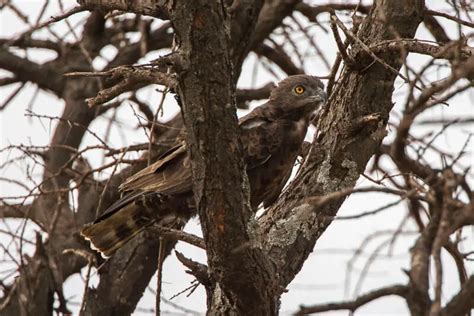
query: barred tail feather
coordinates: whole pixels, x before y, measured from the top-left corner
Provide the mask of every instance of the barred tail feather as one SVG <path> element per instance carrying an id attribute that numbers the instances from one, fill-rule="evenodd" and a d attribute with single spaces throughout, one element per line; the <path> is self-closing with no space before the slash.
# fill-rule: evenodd
<path id="1" fill-rule="evenodd" d="M 100 218 L 95 222 L 85 227 L 81 230 L 81 234 L 85 239 L 90 241 L 92 249 L 99 251 L 104 257 L 109 257 L 119 248 L 152 223 L 152 219 L 149 217 L 145 208 L 134 203 L 131 203 L 115 212 L 110 213 L 105 216 Z"/>

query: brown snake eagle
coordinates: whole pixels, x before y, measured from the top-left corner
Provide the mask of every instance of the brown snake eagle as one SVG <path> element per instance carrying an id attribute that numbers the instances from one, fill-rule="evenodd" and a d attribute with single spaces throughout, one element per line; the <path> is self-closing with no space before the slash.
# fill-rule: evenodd
<path id="1" fill-rule="evenodd" d="M 239 120 L 240 135 L 244 148 L 243 153 L 250 185 L 250 201 L 255 211 L 262 202 L 265 208 L 270 205 L 277 199 L 289 177 L 306 135 L 312 113 L 325 102 L 326 96 L 322 82 L 317 77 L 306 75 L 294 75 L 282 81 L 272 91 L 268 101 Z M 110 256 L 121 246 L 152 223 L 165 223 L 168 217 L 178 217 L 187 219 L 196 214 L 192 185 L 191 166 L 185 143 L 181 143 L 168 151 L 158 160 L 130 177 L 120 186 L 120 190 L 126 193 L 122 198 L 112 205 L 98 218 L 91 224 L 86 225 L 81 232 L 82 236 L 90 241 L 93 247 L 106 256 Z"/>

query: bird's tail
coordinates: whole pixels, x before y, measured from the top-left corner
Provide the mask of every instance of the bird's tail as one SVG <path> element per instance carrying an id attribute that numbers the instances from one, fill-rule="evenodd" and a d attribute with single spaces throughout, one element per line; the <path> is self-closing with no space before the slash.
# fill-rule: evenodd
<path id="1" fill-rule="evenodd" d="M 152 217 L 148 216 L 147 209 L 142 206 L 132 202 L 113 212 L 106 214 L 91 224 L 86 226 L 81 230 L 81 234 L 85 239 L 90 241 L 92 249 L 99 251 L 103 256 L 108 257 L 110 256 L 119 248 L 148 226 L 153 223 Z"/>

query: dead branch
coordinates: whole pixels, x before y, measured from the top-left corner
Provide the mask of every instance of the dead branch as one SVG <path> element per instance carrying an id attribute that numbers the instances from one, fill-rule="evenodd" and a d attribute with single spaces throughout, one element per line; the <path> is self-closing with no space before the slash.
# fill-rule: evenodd
<path id="1" fill-rule="evenodd" d="M 273 48 L 263 43 L 254 49 L 255 53 L 259 55 L 267 58 L 273 62 L 284 71 L 289 75 L 292 75 L 302 73 L 302 70 L 298 68 L 286 54 L 282 49 Z"/>
<path id="2" fill-rule="evenodd" d="M 352 4 L 332 3 L 325 5 L 320 5 L 312 6 L 308 4 L 304 3 L 299 3 L 295 8 L 304 15 L 309 21 L 313 22 L 317 22 L 317 16 L 322 13 L 330 13 L 334 11 L 339 11 L 346 10 L 355 12 L 359 12 L 365 14 L 369 13 L 371 6 L 364 5 L 358 4 Z"/>
<path id="3" fill-rule="evenodd" d="M 114 1 L 92 0 L 78 0 L 78 3 L 86 10 L 114 11 L 116 10 L 124 12 L 132 12 L 138 14 L 144 15 L 151 16 L 165 20 L 169 18 L 169 15 L 167 7 L 168 1 L 164 0 L 156 1 L 150 1 L 144 0 L 140 1 L 136 1 L 131 4 L 125 3 L 122 1 Z"/>
<path id="4" fill-rule="evenodd" d="M 175 254 L 177 258 L 183 265 L 189 269 L 188 273 L 192 275 L 202 284 L 206 286 L 210 286 L 211 284 L 210 280 L 209 279 L 208 269 L 206 265 L 200 263 L 187 258 L 181 253 L 175 250 Z"/>
<path id="5" fill-rule="evenodd" d="M 440 312 L 440 315 L 446 316 L 453 315 L 463 315 L 468 313 L 474 306 L 474 276 L 470 276 L 470 277 L 462 287 L 459 293 L 454 296 Z"/>
<path id="6" fill-rule="evenodd" d="M 314 313 L 318 313 L 322 312 L 338 310 L 348 310 L 352 312 L 356 311 L 360 307 L 375 300 L 386 296 L 395 295 L 403 297 L 407 297 L 408 290 L 407 286 L 403 285 L 395 285 L 375 290 L 360 296 L 356 299 L 352 301 L 338 302 L 309 306 L 302 306 L 299 311 L 294 314 L 297 315 L 306 315 Z"/>
<path id="7" fill-rule="evenodd" d="M 430 44 L 417 40 L 409 40 L 401 39 L 403 40 L 396 39 L 398 40 L 387 41 L 379 43 L 368 48 L 374 53 L 377 54 L 383 51 L 399 51 L 403 49 L 409 52 L 432 56 L 435 58 L 444 58 L 450 60 L 458 59 L 462 61 L 467 59 L 474 54 L 474 48 L 464 45 L 460 47 L 457 42 L 453 42 L 448 45 L 440 46 Z"/>
<path id="8" fill-rule="evenodd" d="M 163 226 L 158 226 L 157 228 L 160 234 L 165 237 L 177 240 L 186 242 L 197 247 L 202 249 L 206 249 L 206 247 L 203 239 L 195 235 L 178 230 Z"/>
<path id="9" fill-rule="evenodd" d="M 40 65 L 25 58 L 21 58 L 10 52 L 2 45 L 0 48 L 0 68 L 4 69 L 16 74 L 15 78 L 19 81 L 24 82 L 30 81 L 36 84 L 43 89 L 52 91 L 58 95 L 61 93 L 63 85 L 59 80 L 60 75 L 58 74 L 56 69 L 50 65 Z"/>
<path id="10" fill-rule="evenodd" d="M 119 81 L 116 85 L 99 91 L 96 97 L 86 99 L 89 107 L 93 107 L 102 104 L 113 99 L 123 93 L 137 89 L 138 86 L 142 86 L 148 84 L 155 84 L 164 85 L 171 88 L 175 87 L 177 83 L 176 78 L 173 74 L 165 74 L 152 68 L 144 67 L 120 66 L 104 72 L 75 72 L 66 74 L 66 76 L 73 77 L 80 76 L 91 77 L 100 76 L 109 77 L 113 80 Z"/>

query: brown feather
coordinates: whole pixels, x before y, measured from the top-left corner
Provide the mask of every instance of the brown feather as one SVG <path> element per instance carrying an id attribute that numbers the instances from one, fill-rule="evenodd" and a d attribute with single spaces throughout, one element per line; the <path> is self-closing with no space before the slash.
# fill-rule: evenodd
<path id="1" fill-rule="evenodd" d="M 278 197 L 289 178 L 294 164 L 307 131 L 311 114 L 325 99 L 322 83 L 315 77 L 304 75 L 295 75 L 284 80 L 272 91 L 270 99 L 267 103 L 255 109 L 239 121 L 240 129 L 251 192 L 251 205 L 255 210 L 263 202 L 264 207 L 271 205 Z M 130 192 L 115 203 L 100 217 L 92 224 L 85 227 L 80 233 L 106 256 L 110 256 L 113 252 L 153 222 L 160 221 L 169 216 L 187 219 L 196 213 L 192 189 L 192 175 L 190 162 L 185 143 L 183 142 L 168 151 L 154 163 L 128 178 L 120 187 L 121 191 Z M 296 95 L 293 88 L 302 84 L 308 92 L 304 95 Z"/>
<path id="2" fill-rule="evenodd" d="M 154 163 L 138 172 L 130 177 L 120 186 L 120 190 L 127 191 L 139 190 L 145 192 L 159 192 L 167 194 L 179 194 L 191 189 L 191 185 L 190 181 L 191 177 L 191 172 L 189 164 L 189 159 L 187 156 L 185 144 L 180 144 L 171 149 L 166 155 Z"/>
<path id="3" fill-rule="evenodd" d="M 93 223 L 85 226 L 81 231 L 81 235 L 91 243 L 91 248 L 95 249 L 102 253 L 105 258 L 109 256 L 124 244 L 147 227 L 155 222 L 168 222 L 170 218 L 187 221 L 192 214 L 189 209 L 194 207 L 194 200 L 192 194 L 185 194 L 173 196 L 169 196 L 157 193 L 140 194 L 141 195 L 125 205 L 114 210 L 110 210 L 100 217 Z"/>
<path id="4" fill-rule="evenodd" d="M 152 223 L 151 219 L 143 218 L 143 210 L 133 203 L 128 205 L 118 211 L 106 219 L 84 227 L 81 231 L 81 235 L 87 240 L 91 241 L 91 248 L 99 251 L 106 257 L 110 256 L 120 247 Z"/>

